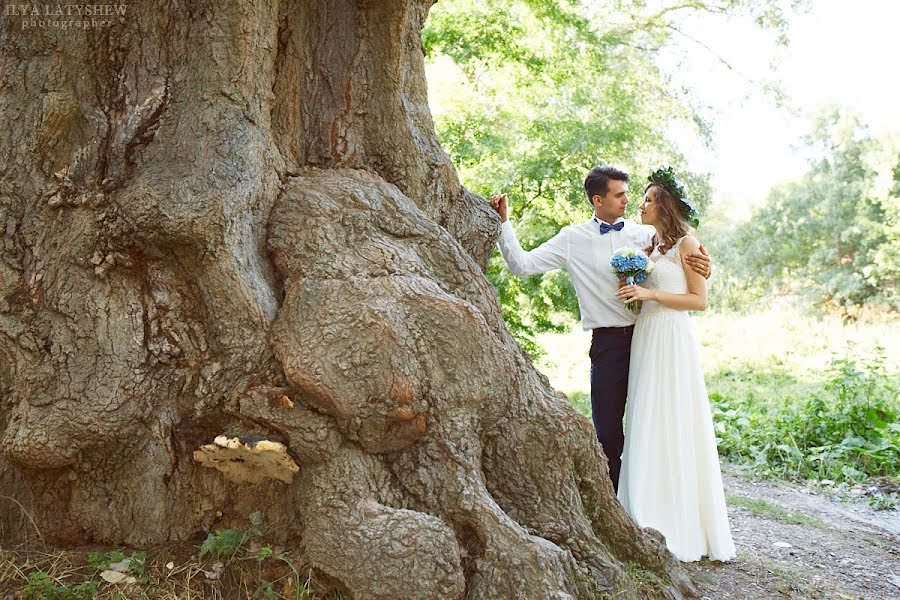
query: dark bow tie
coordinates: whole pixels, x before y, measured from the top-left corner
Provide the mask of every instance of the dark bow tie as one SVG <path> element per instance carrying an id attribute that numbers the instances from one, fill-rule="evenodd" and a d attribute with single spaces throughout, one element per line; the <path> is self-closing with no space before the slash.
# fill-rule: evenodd
<path id="1" fill-rule="evenodd" d="M 623 220 L 612 225 L 610 225 L 604 222 L 598 221 L 601 235 L 609 232 L 613 230 L 617 231 L 621 231 L 626 223 Z"/>

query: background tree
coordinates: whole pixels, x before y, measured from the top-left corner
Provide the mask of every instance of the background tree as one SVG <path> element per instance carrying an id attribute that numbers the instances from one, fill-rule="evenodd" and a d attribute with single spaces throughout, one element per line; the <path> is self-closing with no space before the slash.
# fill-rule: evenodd
<path id="1" fill-rule="evenodd" d="M 654 597 L 679 598 L 693 587 L 656 534 L 640 531 L 616 501 L 592 427 L 534 368 L 504 327 L 497 298 L 483 272 L 497 234 L 497 221 L 485 202 L 460 186 L 452 164 L 437 142 L 426 98 L 421 31 L 431 0 L 274 0 L 227 2 L 147 1 L 129 5 L 110 27 L 84 31 L 25 27 L 7 12 L 0 23 L 0 91 L 3 257 L 0 267 L 0 521 L 5 539 L 23 539 L 31 530 L 23 506 L 47 541 L 145 546 L 240 523 L 258 509 L 272 532 L 355 598 L 588 598 L 603 592 L 631 598 L 651 584 Z M 205 447 L 216 435 L 235 430 L 250 434 L 235 448 Z M 252 464 L 266 452 L 276 455 L 274 479 Z"/>
<path id="2" fill-rule="evenodd" d="M 895 311 L 900 305 L 897 289 L 900 248 L 900 156 L 890 142 L 873 139 L 856 116 L 833 109 L 817 119 L 807 143 L 814 156 L 808 172 L 797 181 L 773 189 L 764 204 L 757 208 L 749 221 L 723 237 L 719 245 L 728 256 L 725 277 L 736 277 L 744 288 L 749 288 L 759 295 L 779 290 L 803 293 L 813 304 L 832 308 L 850 316 L 858 314 L 863 305 Z"/>
<path id="3" fill-rule="evenodd" d="M 604 162 L 620 165 L 634 176 L 629 214 L 633 217 L 640 202 L 645 177 L 663 163 L 675 166 L 683 173 L 693 197 L 705 206 L 710 196 L 707 176 L 687 171 L 684 157 L 671 140 L 673 128 L 681 127 L 709 143 L 712 129 L 691 90 L 676 89 L 658 65 L 659 56 L 685 37 L 678 27 L 681 19 L 699 12 L 744 17 L 784 33 L 787 12 L 799 4 L 761 1 L 677 2 L 659 11 L 641 2 L 503 0 L 487 4 L 473 0 L 444 0 L 436 6 L 424 32 L 431 95 L 437 133 L 455 163 L 466 186 L 484 197 L 503 191 L 511 193 L 511 216 L 524 247 L 534 247 L 556 234 L 562 226 L 589 218 L 591 210 L 583 191 L 584 176 L 591 167 Z M 534 355 L 540 352 L 533 335 L 542 331 L 563 331 L 571 318 L 580 319 L 575 293 L 564 271 L 524 279 L 510 277 L 498 255 L 490 263 L 489 276 L 500 296 L 506 322 L 520 343 Z"/>

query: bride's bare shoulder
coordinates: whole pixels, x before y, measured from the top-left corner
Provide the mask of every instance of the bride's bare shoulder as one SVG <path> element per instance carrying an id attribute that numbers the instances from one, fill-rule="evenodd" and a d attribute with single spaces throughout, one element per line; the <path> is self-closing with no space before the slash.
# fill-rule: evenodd
<path id="1" fill-rule="evenodd" d="M 699 250 L 700 246 L 700 242 L 694 237 L 690 235 L 687 235 L 680 239 L 679 245 L 679 249 L 681 254 L 685 255 L 690 254 Z"/>

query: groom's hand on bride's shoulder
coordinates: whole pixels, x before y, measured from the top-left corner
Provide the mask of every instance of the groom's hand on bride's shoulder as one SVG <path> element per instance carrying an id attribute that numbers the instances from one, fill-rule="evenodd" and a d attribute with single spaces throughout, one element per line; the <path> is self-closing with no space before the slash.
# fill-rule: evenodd
<path id="1" fill-rule="evenodd" d="M 492 197 L 490 201 L 491 207 L 496 211 L 500 218 L 501 223 L 508 220 L 508 200 L 506 194 L 499 194 Z"/>
<path id="2" fill-rule="evenodd" d="M 709 255 L 702 243 L 699 247 L 699 252 L 692 253 L 684 257 L 684 260 L 692 270 L 707 279 L 711 276 L 712 270 L 711 260 Z"/>

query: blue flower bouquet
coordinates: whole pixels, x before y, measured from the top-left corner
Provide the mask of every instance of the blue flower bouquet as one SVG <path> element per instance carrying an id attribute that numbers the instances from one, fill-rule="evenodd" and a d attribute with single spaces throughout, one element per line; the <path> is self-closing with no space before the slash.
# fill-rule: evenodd
<path id="1" fill-rule="evenodd" d="M 654 264 L 643 251 L 628 247 L 624 247 L 615 250 L 610 260 L 612 273 L 620 277 L 624 276 L 627 285 L 632 285 L 639 284 L 645 281 L 654 268 Z M 639 301 L 626 302 L 626 307 L 636 313 L 639 309 Z"/>

